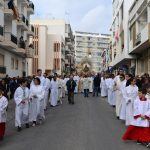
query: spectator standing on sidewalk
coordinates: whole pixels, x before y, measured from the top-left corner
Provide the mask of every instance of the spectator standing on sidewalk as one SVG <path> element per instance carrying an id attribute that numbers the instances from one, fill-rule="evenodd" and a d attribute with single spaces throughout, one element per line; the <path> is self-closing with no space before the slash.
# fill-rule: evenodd
<path id="1" fill-rule="evenodd" d="M 100 86 L 101 80 L 99 72 L 96 77 L 94 78 L 93 87 L 94 85 L 93 89 L 94 87 L 93 92 L 93 98 L 95 95 L 95 93 L 98 98 L 99 88 L 100 90 Z"/>

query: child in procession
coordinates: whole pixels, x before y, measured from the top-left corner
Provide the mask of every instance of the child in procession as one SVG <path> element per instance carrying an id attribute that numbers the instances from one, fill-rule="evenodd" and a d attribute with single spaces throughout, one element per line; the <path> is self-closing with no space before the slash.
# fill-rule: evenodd
<path id="1" fill-rule="evenodd" d="M 144 88 L 143 90 L 139 90 L 139 95 L 136 99 L 133 104 L 133 109 L 134 117 L 131 123 L 123 137 L 123 140 L 129 140 L 136 141 L 141 144 L 147 144 L 145 145 L 149 146 L 150 138 L 150 123 L 149 125 L 150 117 L 150 99 L 146 98 L 146 91 Z"/>
<path id="2" fill-rule="evenodd" d="M 7 116 L 6 111 L 8 105 L 8 101 L 6 97 L 3 96 L 3 92 L 0 88 L 0 141 L 2 141 L 4 137 L 5 133 L 6 123 Z"/>
<path id="3" fill-rule="evenodd" d="M 14 96 L 14 100 L 16 104 L 15 115 L 15 125 L 17 128 L 17 129 L 19 133 L 22 129 L 22 125 L 24 125 L 25 124 L 27 129 L 28 127 L 29 129 L 29 89 L 27 87 L 27 81 L 24 79 L 22 79 L 20 83 L 20 88 L 19 86 L 15 92 Z"/>

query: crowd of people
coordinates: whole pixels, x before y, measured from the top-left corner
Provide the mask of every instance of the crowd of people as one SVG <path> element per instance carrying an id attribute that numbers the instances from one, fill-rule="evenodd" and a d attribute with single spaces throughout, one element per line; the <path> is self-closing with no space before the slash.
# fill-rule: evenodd
<path id="1" fill-rule="evenodd" d="M 148 74 L 144 74 L 143 76 L 134 76 L 131 74 L 125 74 L 121 69 L 117 75 L 102 72 L 101 74 L 93 75 L 89 74 L 83 75 L 78 75 L 78 74 L 67 76 L 60 76 L 56 74 L 53 76 L 48 77 L 46 73 L 42 74 L 42 70 L 38 68 L 36 76 L 25 78 L 11 78 L 7 77 L 1 80 L 0 85 L 0 140 L 2 140 L 4 136 L 7 117 L 6 118 L 7 109 L 9 109 L 8 100 L 14 99 L 16 105 L 15 112 L 15 125 L 18 131 L 20 132 L 24 126 L 27 128 L 41 124 L 45 119 L 45 112 L 48 106 L 55 107 L 62 104 L 67 93 L 68 97 L 68 102 L 71 106 L 75 103 L 74 98 L 74 93 L 82 93 L 85 98 L 89 98 L 89 93 L 91 93 L 93 97 L 101 95 L 102 98 L 107 98 L 107 101 L 110 106 L 114 107 L 117 119 L 124 121 L 127 129 L 122 139 L 125 140 L 131 140 L 136 141 L 140 144 L 143 144 L 150 148 L 150 78 Z"/>
<path id="2" fill-rule="evenodd" d="M 74 92 L 76 87 L 76 83 L 73 79 L 73 76 L 68 77 L 66 76 L 60 76 L 56 73 L 52 76 L 48 77 L 46 73 L 42 74 L 42 70 L 38 68 L 37 73 L 37 75 L 32 77 L 24 78 L 12 78 L 12 79 L 7 76 L 5 77 L 7 78 L 2 79 L 0 83 L 0 141 L 3 140 L 4 134 L 5 134 L 5 130 L 7 118 L 7 111 L 9 108 L 9 100 L 14 100 L 15 104 L 16 104 L 15 111 L 15 128 L 16 126 L 18 132 L 20 132 L 23 128 L 24 127 L 29 128 L 30 126 L 34 127 L 41 124 L 45 121 L 45 112 L 47 109 L 49 104 L 50 107 L 55 107 L 63 103 L 63 99 L 67 93 L 68 97 L 68 103 L 71 105 L 75 104 L 74 103 Z"/>
<path id="3" fill-rule="evenodd" d="M 115 108 L 115 111 L 117 119 L 121 120 L 126 123 L 124 124 L 127 126 L 127 130 L 123 136 L 123 138 L 122 138 L 124 141 L 129 140 L 135 141 L 139 144 L 142 144 L 148 147 L 150 147 L 150 82 L 150 78 L 148 74 L 144 74 L 143 76 L 134 76 L 130 74 L 125 74 L 121 69 L 118 74 L 118 75 L 114 76 L 114 74 L 102 74 L 101 79 L 101 96 L 103 97 L 107 97 L 107 100 L 109 104 Z"/>

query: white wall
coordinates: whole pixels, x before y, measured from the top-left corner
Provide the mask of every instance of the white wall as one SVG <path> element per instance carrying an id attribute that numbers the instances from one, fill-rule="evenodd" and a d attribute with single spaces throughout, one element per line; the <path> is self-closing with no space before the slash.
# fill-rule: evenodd
<path id="1" fill-rule="evenodd" d="M 4 49 L 1 49 L 0 47 L 0 54 L 4 55 L 4 67 L 5 65 L 7 69 L 7 73 L 5 74 L 7 74 L 11 77 L 22 76 L 23 69 L 22 62 L 25 62 L 25 58 L 23 58 L 19 56 L 9 52 Z M 14 60 L 18 60 L 19 62 L 18 70 L 14 69 L 16 68 L 12 69 L 11 66 L 11 58 L 14 58 Z"/>

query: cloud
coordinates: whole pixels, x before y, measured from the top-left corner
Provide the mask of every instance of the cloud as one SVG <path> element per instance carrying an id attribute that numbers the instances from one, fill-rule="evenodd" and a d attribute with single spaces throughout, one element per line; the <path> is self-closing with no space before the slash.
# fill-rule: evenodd
<path id="1" fill-rule="evenodd" d="M 80 2 L 76 0 L 39 0 L 32 0 L 35 4 L 36 12 L 34 18 L 38 17 L 43 18 L 53 18 L 64 19 L 69 18 L 71 25 L 73 26 L 73 30 L 78 30 L 92 32 L 100 32 L 104 33 L 109 32 L 108 30 L 110 26 L 111 22 L 111 10 L 112 0 L 93 0 L 95 1 L 89 0 L 80 0 Z M 64 13 L 69 11 L 69 15 L 68 16 Z"/>

